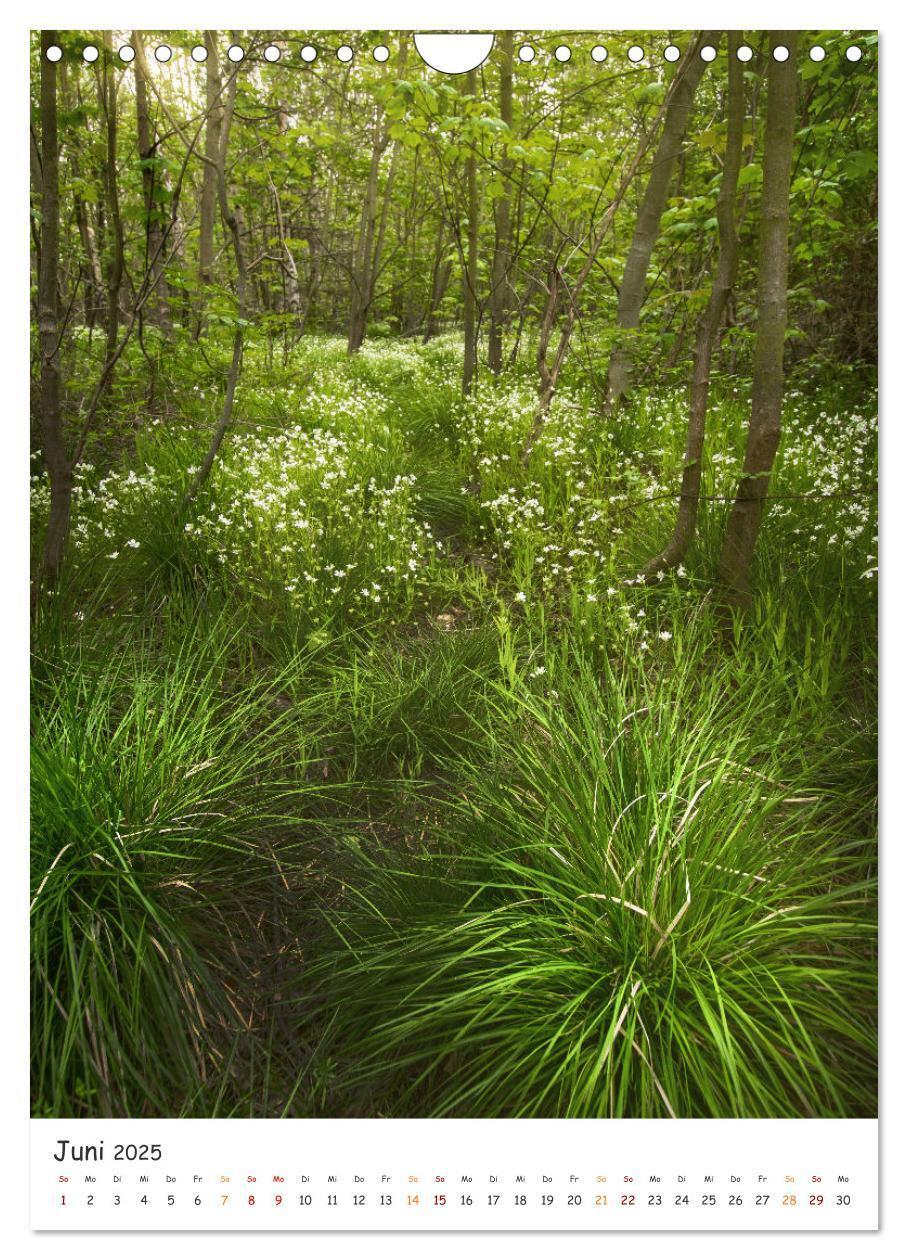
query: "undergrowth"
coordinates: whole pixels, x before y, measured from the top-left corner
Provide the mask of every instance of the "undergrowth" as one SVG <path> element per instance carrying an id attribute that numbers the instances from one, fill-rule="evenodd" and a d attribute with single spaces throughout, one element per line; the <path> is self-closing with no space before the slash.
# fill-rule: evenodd
<path id="1" fill-rule="evenodd" d="M 122 450 L 102 438 L 80 471 L 65 580 L 35 606 L 33 673 L 33 1112 L 38 1115 L 846 1116 L 875 1114 L 875 434 L 870 403 L 790 392 L 770 508 L 760 535 L 754 610 L 746 617 L 725 615 L 711 591 L 715 562 L 744 441 L 748 401 L 717 377 L 698 539 L 682 569 L 646 585 L 636 575 L 669 533 L 686 400 L 673 388 L 643 393 L 606 429 L 582 381 L 567 380 L 527 469 L 518 456 L 535 400 L 524 364 L 462 400 L 456 343 L 370 343 L 352 360 L 336 340 L 309 338 L 286 365 L 250 345 L 232 433 L 204 492 L 187 506 L 183 496 L 209 435 L 217 381 L 171 392 Z M 34 478 L 34 530 L 42 531 L 48 491 Z"/>

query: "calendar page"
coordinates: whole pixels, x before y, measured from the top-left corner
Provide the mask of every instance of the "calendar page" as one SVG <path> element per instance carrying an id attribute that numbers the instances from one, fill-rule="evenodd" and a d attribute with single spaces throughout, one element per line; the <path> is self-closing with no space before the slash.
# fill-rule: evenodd
<path id="1" fill-rule="evenodd" d="M 30 1206 L 32 1231 L 868 1231 L 877 1229 L 877 35 L 868 29 L 255 29 L 243 29 L 33 29 L 30 38 L 31 621 Z"/>

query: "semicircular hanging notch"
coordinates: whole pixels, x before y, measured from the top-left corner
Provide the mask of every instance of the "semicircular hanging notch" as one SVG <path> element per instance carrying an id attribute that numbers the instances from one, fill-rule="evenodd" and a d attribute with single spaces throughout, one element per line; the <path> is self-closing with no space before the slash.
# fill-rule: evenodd
<path id="1" fill-rule="evenodd" d="M 413 37 L 417 51 L 425 64 L 439 72 L 454 75 L 466 73 L 479 67 L 488 57 L 494 45 L 494 33 L 416 32 Z"/>

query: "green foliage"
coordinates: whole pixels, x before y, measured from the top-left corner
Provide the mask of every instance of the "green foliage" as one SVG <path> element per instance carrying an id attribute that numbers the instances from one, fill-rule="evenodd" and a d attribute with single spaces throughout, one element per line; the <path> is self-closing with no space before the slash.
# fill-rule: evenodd
<path id="1" fill-rule="evenodd" d="M 842 758 L 872 753 L 831 711 L 812 709 L 809 758 L 794 752 L 788 688 L 819 669 L 784 668 L 764 652 L 765 627 L 743 645 L 732 667 L 715 648 L 716 627 L 702 610 L 685 618 L 672 659 L 650 672 L 635 662 L 597 669 L 571 647 L 549 654 L 545 691 L 499 687 L 493 721 L 464 769 L 461 796 L 438 809 L 434 836 L 414 855 L 392 848 L 362 851 L 354 872 L 345 871 L 349 909 L 333 917 L 334 953 L 301 977 L 301 1008 L 331 1021 L 323 1052 L 333 1065 L 337 1111 L 354 1113 L 368 1095 L 383 1099 L 384 1114 L 446 1116 L 846 1116 L 875 1114 L 873 904 L 861 791 L 826 784 L 827 771 Z"/>
<path id="2" fill-rule="evenodd" d="M 115 469 L 81 468 L 66 583 L 38 605 L 34 674 L 34 1106 L 37 1114 L 843 1115 L 873 1112 L 873 636 L 875 433 L 868 406 L 792 390 L 759 558 L 761 594 L 750 625 L 724 625 L 707 597 L 726 506 L 707 497 L 687 573 L 643 586 L 634 575 L 669 529 L 686 409 L 682 389 L 640 393 L 603 433 L 595 393 L 570 376 L 526 470 L 517 457 L 536 399 L 523 365 L 462 400 L 456 337 L 427 344 L 374 341 L 351 359 L 338 341 L 306 338 L 283 368 L 258 340 L 248 347 L 240 413 L 272 418 L 237 427 L 201 500 L 184 504 L 186 482 L 204 447 L 217 389 L 172 370 L 167 420 L 137 429 Z M 735 381 L 716 379 L 704 492 L 733 493 L 749 407 Z M 36 529 L 47 511 L 44 479 L 34 480 Z"/>
<path id="3" fill-rule="evenodd" d="M 32 919 L 35 1104 L 36 1114 L 158 1115 L 205 1105 L 221 1089 L 243 1092 L 242 1066 L 225 1071 L 225 1054 L 249 1052 L 246 1018 L 235 996 L 238 966 L 248 965 L 256 914 L 269 913 L 277 874 L 269 839 L 275 828 L 306 825 L 305 800 L 319 790 L 301 781 L 294 717 L 272 705 L 282 679 L 247 676 L 236 667 L 239 645 L 223 619 L 191 618 L 183 607 L 162 617 L 157 631 L 139 628 L 125 636 L 104 622 L 103 605 L 94 607 L 78 637 L 54 624 L 53 609 L 41 624 L 36 645 L 32 769 L 33 884 Z M 241 906 L 245 929 L 234 917 Z"/>
<path id="4" fill-rule="evenodd" d="M 876 102 L 870 35 L 858 66 L 842 55 L 855 32 L 808 33 L 829 55 L 800 63 L 782 436 L 759 537 L 755 607 L 745 619 L 718 607 L 710 585 L 743 458 L 749 415 L 763 156 L 765 38 L 750 31 L 737 287 L 714 355 L 696 539 L 681 567 L 645 582 L 641 570 L 671 534 L 685 442 L 693 333 L 711 290 L 725 134 L 725 40 L 704 73 L 651 258 L 639 328 L 617 328 L 617 293 L 648 178 L 642 163 L 578 297 L 573 340 L 537 445 L 521 459 L 539 404 L 538 337 L 554 265 L 562 287 L 551 349 L 588 250 L 643 131 L 655 122 L 674 73 L 650 31 L 584 35 L 610 47 L 609 61 L 540 54 L 514 64 L 511 111 L 500 106 L 500 41 L 470 92 L 428 69 L 390 33 L 292 33 L 278 62 L 263 63 L 260 33 L 243 32 L 246 58 L 218 66 L 237 80 L 225 175 L 248 275 L 241 302 L 234 237 L 216 207 L 211 274 L 202 269 L 203 162 L 187 159 L 186 138 L 203 145 L 206 68 L 185 57 L 201 32 L 167 32 L 181 66 L 152 65 L 152 154 L 137 152 L 136 65 L 80 57 L 97 32 L 59 32 L 62 445 L 74 452 L 108 356 L 105 324 L 117 235 L 112 179 L 124 231 L 118 355 L 75 472 L 72 523 L 58 585 L 36 584 L 33 610 L 32 1103 L 35 1115 L 849 1116 L 874 1114 L 876 406 Z M 479 367 L 471 393 L 463 392 L 467 159 L 476 164 Z M 485 371 L 485 347 L 502 238 L 508 249 L 502 374 Z M 237 343 L 243 353 L 230 422 L 205 484 L 194 484 L 222 412 Z M 637 387 L 619 409 L 602 406 L 614 348 L 628 351 Z M 36 435 L 32 480 L 35 557 L 46 532 L 51 495 Z M 106 67 L 117 84 L 115 164 L 99 88 Z M 148 289 L 156 232 L 166 239 L 158 288 Z M 636 41 L 647 51 L 639 67 L 622 55 Z M 393 47 L 386 65 L 369 55 L 378 41 Z M 349 66 L 332 55 L 342 41 L 355 50 Z"/>

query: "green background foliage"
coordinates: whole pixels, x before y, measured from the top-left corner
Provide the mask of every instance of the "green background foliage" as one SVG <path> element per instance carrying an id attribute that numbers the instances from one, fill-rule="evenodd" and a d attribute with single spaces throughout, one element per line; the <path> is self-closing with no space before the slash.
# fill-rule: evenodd
<path id="1" fill-rule="evenodd" d="M 229 230 L 217 217 L 213 275 L 200 279 L 198 257 L 204 161 L 186 161 L 186 139 L 204 124 L 205 69 L 187 56 L 203 32 L 146 32 L 154 153 L 138 152 L 134 70 L 116 60 L 118 148 L 111 167 L 100 61 L 80 60 L 99 32 L 65 31 L 58 99 L 61 205 L 59 304 L 63 436 L 72 451 L 108 351 L 92 291 L 88 225 L 105 292 L 112 258 L 111 171 L 122 218 L 125 263 L 116 325 L 122 334 L 144 286 L 155 228 L 167 238 L 158 296 L 141 307 L 75 469 L 72 524 L 59 581 L 46 588 L 37 570 L 51 501 L 38 422 L 33 441 L 33 1111 L 34 1115 L 849 1116 L 875 1114 L 876 95 L 872 34 L 807 32 L 800 51 L 782 434 L 758 546 L 752 610 L 732 613 L 713 598 L 712 578 L 746 443 L 754 334 L 768 34 L 747 31 L 745 150 L 738 190 L 741 263 L 714 357 L 698 533 L 682 567 L 645 583 L 639 573 L 671 531 L 683 458 L 693 331 L 710 291 L 726 121 L 724 39 L 700 86 L 652 257 L 639 328 L 618 335 L 617 294 L 648 172 L 641 169 L 590 274 L 565 370 L 538 444 L 520 459 L 538 400 L 535 354 L 552 257 L 571 280 L 638 136 L 657 119 L 673 70 L 651 32 L 516 34 L 539 51 L 514 69 L 512 123 L 500 118 L 500 40 L 469 93 L 428 69 L 389 32 L 274 34 L 286 54 L 273 66 L 260 57 L 269 33 L 245 32 L 226 162 L 230 206 L 240 206 L 249 294 L 240 302 Z M 375 138 L 386 127 L 375 192 L 383 224 L 363 345 L 348 353 L 348 322 Z M 469 393 L 462 390 L 466 160 L 477 163 L 480 369 Z M 512 209 L 504 371 L 484 366 L 498 203 L 507 190 Z M 223 403 L 237 327 L 245 339 L 233 415 L 209 478 L 192 490 Z M 633 351 L 635 387 L 621 409 L 603 409 L 609 358 L 619 340 Z M 43 217 L 39 160 L 32 204 L 35 299 Z M 175 58 L 158 66 L 151 50 L 166 41 Z M 42 154 L 36 69 L 33 135 Z M 623 53 L 637 42 L 648 55 L 636 66 Z M 346 41 L 356 54 L 347 66 L 332 51 Z"/>

